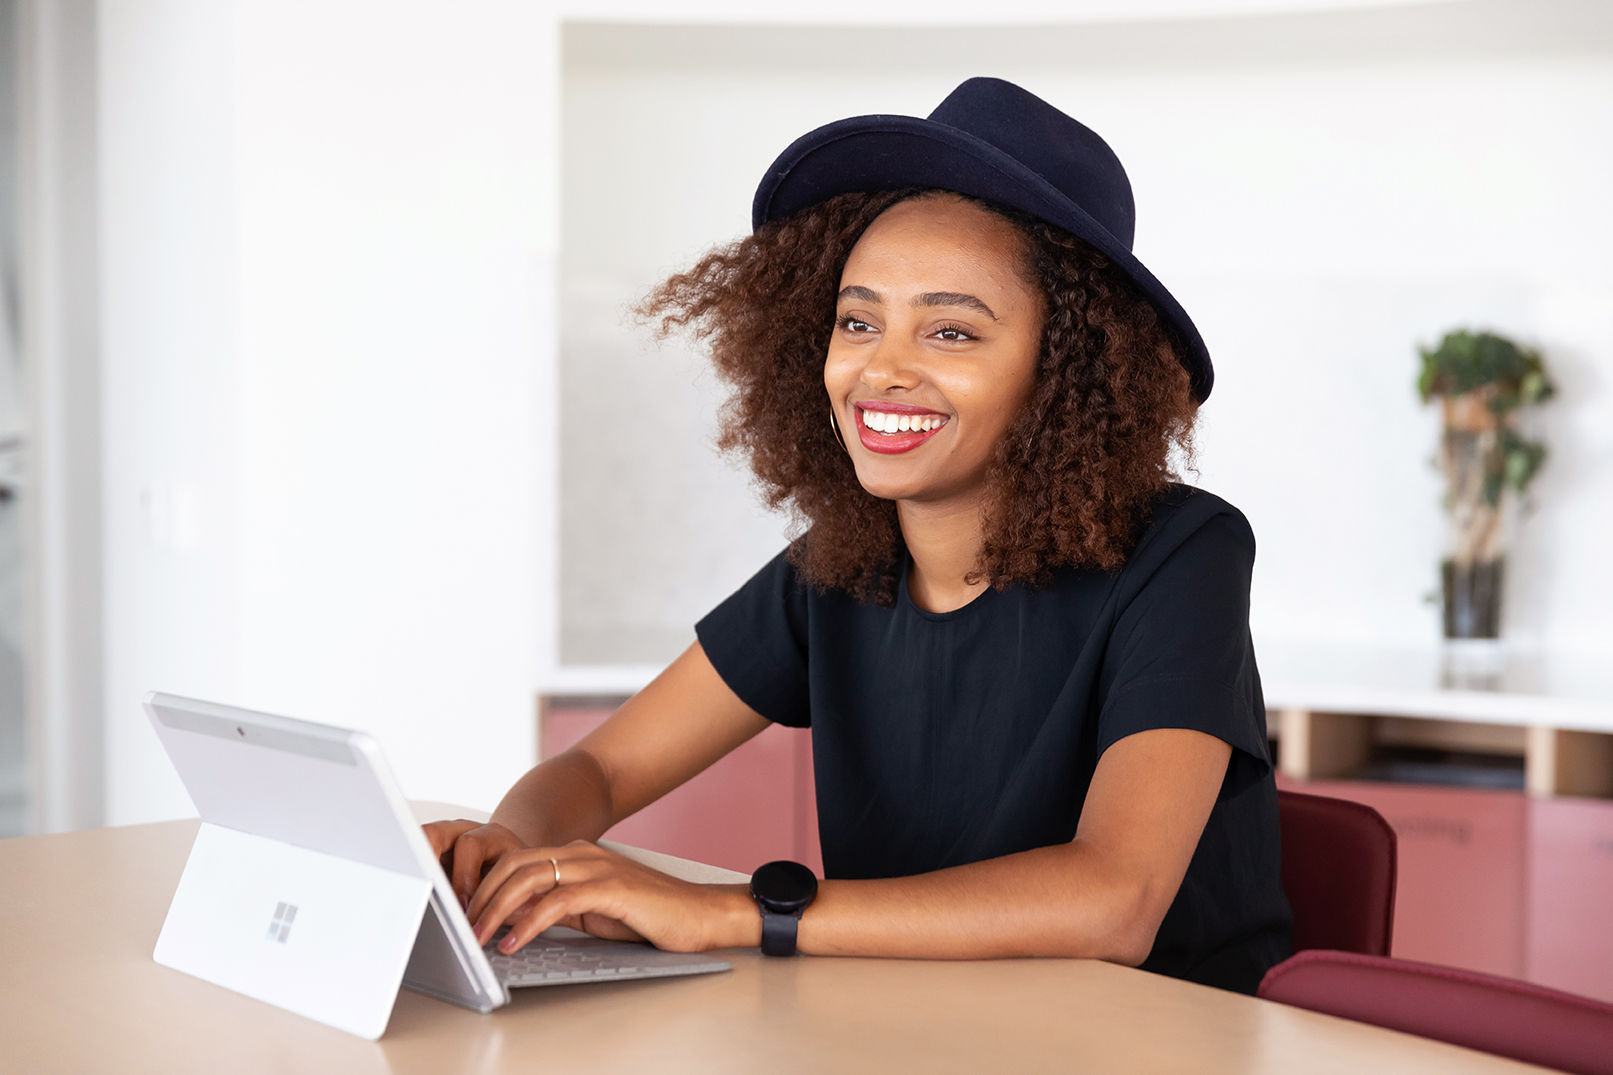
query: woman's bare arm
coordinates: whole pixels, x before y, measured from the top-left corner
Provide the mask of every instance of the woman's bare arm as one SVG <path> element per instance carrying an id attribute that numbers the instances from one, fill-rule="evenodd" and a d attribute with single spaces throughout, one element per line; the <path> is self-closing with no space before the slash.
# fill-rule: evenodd
<path id="1" fill-rule="evenodd" d="M 531 843 L 559 844 L 578 839 L 595 840 L 617 822 L 660 798 L 769 726 L 769 722 L 749 708 L 726 686 L 697 642 L 606 721 L 569 750 L 533 769 L 510 789 L 492 816 Z"/>
<path id="2" fill-rule="evenodd" d="M 484 870 L 503 854 L 521 847 L 558 846 L 579 840 L 594 841 L 615 824 L 694 776 L 770 725 L 728 689 L 697 642 L 599 727 L 567 751 L 536 766 L 511 787 L 485 826 L 463 821 L 426 825 L 427 834 L 439 856 L 453 850 L 448 872 L 456 891 L 466 903 L 481 881 Z"/>

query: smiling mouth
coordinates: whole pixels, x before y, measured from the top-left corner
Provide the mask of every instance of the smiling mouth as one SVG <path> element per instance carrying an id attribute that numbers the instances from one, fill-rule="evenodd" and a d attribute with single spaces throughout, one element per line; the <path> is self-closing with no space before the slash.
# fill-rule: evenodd
<path id="1" fill-rule="evenodd" d="M 915 449 L 949 423 L 950 417 L 933 412 L 909 413 L 858 408 L 858 431 L 860 442 L 869 450 L 882 454 L 901 454 Z"/>

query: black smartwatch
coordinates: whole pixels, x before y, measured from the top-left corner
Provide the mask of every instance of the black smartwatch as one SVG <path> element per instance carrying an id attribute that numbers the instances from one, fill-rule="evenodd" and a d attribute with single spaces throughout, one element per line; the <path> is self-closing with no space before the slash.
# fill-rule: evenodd
<path id="1" fill-rule="evenodd" d="M 798 923 L 803 913 L 816 896 L 818 880 L 808 867 L 792 861 L 781 860 L 767 863 L 752 874 L 750 889 L 762 915 L 762 930 L 761 951 L 768 956 L 790 956 L 796 953 Z"/>

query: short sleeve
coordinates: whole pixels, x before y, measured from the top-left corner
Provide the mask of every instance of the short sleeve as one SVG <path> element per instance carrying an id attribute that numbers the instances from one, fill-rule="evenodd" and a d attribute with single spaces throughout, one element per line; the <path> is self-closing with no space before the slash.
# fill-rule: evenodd
<path id="1" fill-rule="evenodd" d="M 696 624 L 696 634 L 705 654 L 728 687 L 751 708 L 774 723 L 804 728 L 810 724 L 806 628 L 808 594 L 783 552 Z"/>
<path id="2" fill-rule="evenodd" d="M 1140 551 L 1153 569 L 1118 614 L 1105 652 L 1097 748 L 1100 754 L 1116 741 L 1138 732 L 1161 728 L 1187 728 L 1213 735 L 1236 748 L 1224 794 L 1236 794 L 1267 775 L 1269 768 L 1263 703 L 1248 624 L 1249 592 L 1255 550 L 1253 535 L 1241 514 L 1228 507 L 1196 523 L 1188 533 L 1171 536 L 1167 524 L 1154 548 Z"/>

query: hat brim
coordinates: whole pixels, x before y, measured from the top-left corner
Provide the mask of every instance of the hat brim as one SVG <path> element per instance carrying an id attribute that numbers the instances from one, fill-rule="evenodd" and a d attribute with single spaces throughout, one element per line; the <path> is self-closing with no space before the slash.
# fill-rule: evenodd
<path id="1" fill-rule="evenodd" d="M 870 115 L 836 121 L 806 134 L 786 149 L 767 172 L 757 190 L 752 209 L 753 228 L 782 219 L 840 194 L 915 186 L 943 189 L 1017 208 L 1060 227 L 1086 241 L 1119 267 L 1164 316 L 1177 334 L 1195 397 L 1203 403 L 1213 387 L 1213 367 L 1201 335 L 1180 304 L 1119 239 L 1035 171 L 986 141 L 946 124 L 910 116 Z"/>

